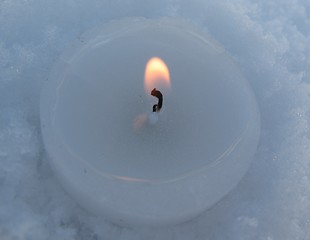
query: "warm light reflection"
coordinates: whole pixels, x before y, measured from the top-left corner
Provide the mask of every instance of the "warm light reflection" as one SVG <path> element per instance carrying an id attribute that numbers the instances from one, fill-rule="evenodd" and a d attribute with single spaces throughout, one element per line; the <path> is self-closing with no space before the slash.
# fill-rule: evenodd
<path id="1" fill-rule="evenodd" d="M 141 129 L 147 121 L 147 115 L 145 114 L 141 114 L 139 115 L 134 119 L 133 126 L 135 131 L 137 131 Z"/>
<path id="2" fill-rule="evenodd" d="M 163 60 L 157 57 L 153 57 L 148 61 L 146 65 L 145 72 L 144 83 L 146 92 L 149 93 L 153 90 L 152 89 L 156 88 L 160 90 L 170 89 L 170 75 L 169 70 L 167 66 Z"/>

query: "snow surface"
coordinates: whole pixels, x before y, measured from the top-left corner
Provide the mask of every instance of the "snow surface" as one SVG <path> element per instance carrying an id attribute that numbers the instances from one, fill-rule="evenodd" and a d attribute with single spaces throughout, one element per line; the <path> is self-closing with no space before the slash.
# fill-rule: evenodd
<path id="1" fill-rule="evenodd" d="M 279 0 L 261 1 L 239 0 L 234 1 L 166 0 L 110 0 L 106 1 L 58 0 L 0 0 L 0 7 L 0 208 L 0 239 L 136 239 L 260 239 L 264 240 L 285 239 L 310 239 L 310 133 L 308 124 L 310 100 L 310 2 L 306 0 Z M 232 55 L 250 82 L 257 98 L 261 113 L 262 126 L 261 139 L 257 153 L 249 172 L 236 189 L 214 207 L 196 219 L 178 226 L 160 229 L 142 228 L 121 228 L 91 215 L 77 205 L 62 189 L 50 170 L 41 139 L 39 113 L 39 94 L 53 64 L 62 51 L 88 29 L 98 24 L 120 18 L 133 16 L 155 18 L 166 16 L 178 16 L 189 20 L 196 26 L 213 35 Z"/>

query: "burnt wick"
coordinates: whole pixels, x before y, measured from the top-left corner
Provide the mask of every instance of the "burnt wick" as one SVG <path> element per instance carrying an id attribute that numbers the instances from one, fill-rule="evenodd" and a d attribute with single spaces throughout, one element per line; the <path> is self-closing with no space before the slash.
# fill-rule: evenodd
<path id="1" fill-rule="evenodd" d="M 153 106 L 153 112 L 159 112 L 161 110 L 163 102 L 163 97 L 162 93 L 155 88 L 151 91 L 151 95 L 158 98 L 158 103 L 154 105 Z"/>

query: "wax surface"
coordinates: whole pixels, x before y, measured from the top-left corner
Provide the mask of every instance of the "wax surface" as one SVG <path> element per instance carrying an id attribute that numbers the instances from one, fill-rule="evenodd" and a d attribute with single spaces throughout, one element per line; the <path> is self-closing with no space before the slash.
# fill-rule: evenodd
<path id="1" fill-rule="evenodd" d="M 210 37 L 199 32 L 188 24 L 177 20 L 164 19 L 160 20 L 126 19 L 99 27 L 85 34 L 69 49 L 60 58 L 42 94 L 41 103 L 41 116 L 43 137 L 54 170 L 67 191 L 83 206 L 96 214 L 101 215 L 119 224 L 138 224 L 157 225 L 176 224 L 192 218 L 217 202 L 238 183 L 248 168 L 256 148 L 259 136 L 259 115 L 254 96 L 247 82 L 228 54 Z M 171 80 L 171 89 L 160 89 L 164 96 L 164 105 L 153 124 L 142 119 L 150 117 L 155 99 L 146 92 L 143 83 L 145 64 L 153 55 L 162 58 L 169 68 Z M 137 118 L 143 122 L 138 126 L 134 124 Z"/>

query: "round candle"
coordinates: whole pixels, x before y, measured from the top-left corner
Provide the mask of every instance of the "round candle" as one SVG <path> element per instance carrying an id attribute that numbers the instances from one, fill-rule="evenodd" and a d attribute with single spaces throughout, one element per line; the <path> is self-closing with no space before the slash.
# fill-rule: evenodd
<path id="1" fill-rule="evenodd" d="M 176 224 L 189 220 L 207 209 L 218 201 L 237 185 L 247 170 L 257 147 L 260 126 L 258 110 L 253 93 L 236 65 L 224 49 L 209 36 L 198 31 L 190 25 L 180 20 L 166 19 L 157 20 L 135 19 L 125 19 L 107 24 L 85 33 L 62 55 L 54 68 L 41 96 L 41 120 L 43 137 L 51 165 L 67 192 L 85 208 L 116 223 L 130 225 L 134 224 L 159 225 Z M 163 95 L 162 109 L 153 112 L 152 107 L 160 101 L 150 93 L 154 87 Z M 150 73 L 156 68 L 157 73 Z"/>

